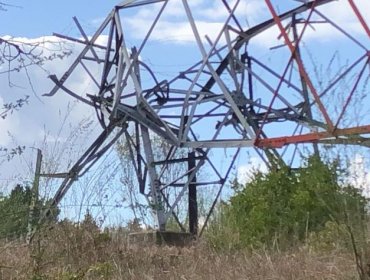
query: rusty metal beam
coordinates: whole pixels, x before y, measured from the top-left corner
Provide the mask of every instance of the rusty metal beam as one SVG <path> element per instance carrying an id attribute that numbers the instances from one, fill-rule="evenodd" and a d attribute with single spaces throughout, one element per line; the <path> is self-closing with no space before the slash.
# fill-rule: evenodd
<path id="1" fill-rule="evenodd" d="M 286 145 L 292 144 L 311 143 L 318 143 L 322 140 L 330 140 L 330 138 L 336 138 L 342 136 L 360 135 L 365 134 L 370 134 L 370 125 L 364 125 L 366 126 L 361 126 L 348 128 L 338 129 L 332 132 L 325 131 L 325 132 L 310 133 L 301 135 L 291 136 L 277 137 L 273 138 L 259 139 L 255 142 L 255 146 L 262 148 L 280 148 Z"/>

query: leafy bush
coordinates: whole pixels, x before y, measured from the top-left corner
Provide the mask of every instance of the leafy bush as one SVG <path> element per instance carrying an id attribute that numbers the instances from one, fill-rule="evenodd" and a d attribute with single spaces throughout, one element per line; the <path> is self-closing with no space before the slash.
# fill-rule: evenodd
<path id="1" fill-rule="evenodd" d="M 335 164 L 326 164 L 316 157 L 311 157 L 305 163 L 303 167 L 293 170 L 286 167 L 267 173 L 256 173 L 251 181 L 244 186 L 235 185 L 236 193 L 230 200 L 229 204 L 225 207 L 223 215 L 227 215 L 228 227 L 232 227 L 239 235 L 238 246 L 249 247 L 286 248 L 304 242 L 311 233 L 322 231 L 330 220 L 338 224 L 343 223 L 350 226 L 359 225 L 365 214 L 366 199 L 355 189 L 351 186 L 343 187 L 338 183 L 338 176 Z"/>

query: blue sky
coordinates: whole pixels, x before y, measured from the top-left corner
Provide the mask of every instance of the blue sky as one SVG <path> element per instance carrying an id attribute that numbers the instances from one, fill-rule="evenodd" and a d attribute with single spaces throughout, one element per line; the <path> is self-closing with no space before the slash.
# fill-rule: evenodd
<path id="1" fill-rule="evenodd" d="M 41 147 L 46 144 L 50 147 L 62 146 L 54 149 L 55 153 L 62 153 L 61 158 L 70 156 L 70 160 L 80 152 L 76 150 L 65 153 L 68 147 L 61 144 L 67 139 L 72 126 L 89 117 L 92 113 L 90 109 L 75 103 L 62 92 L 51 98 L 40 97 L 42 94 L 49 91 L 53 85 L 47 78 L 48 74 L 56 74 L 60 76 L 67 68 L 73 60 L 73 55 L 61 61 L 47 63 L 44 69 L 30 68 L 35 94 L 31 91 L 30 86 L 22 73 L 11 76 L 17 86 L 7 88 L 7 76 L 0 77 L 0 83 L 8 89 L 0 94 L 0 100 L 13 100 L 17 97 L 27 94 L 31 96 L 29 105 L 10 116 L 7 120 L 0 123 L 0 129 L 11 133 L 19 144 L 29 147 Z M 112 8 L 119 1 L 52 1 L 36 0 L 34 1 L 12 1 L 12 4 L 22 7 L 9 7 L 7 12 L 2 12 L 0 19 L 1 36 L 9 35 L 29 39 L 43 38 L 55 32 L 74 37 L 81 37 L 71 17 L 76 16 L 90 37 Z M 181 1 L 172 0 L 158 29 L 154 34 L 149 46 L 142 54 L 142 59 L 155 69 L 157 77 L 166 80 L 201 58 L 192 36 L 181 5 Z M 353 46 L 330 29 L 321 26 L 309 31 L 308 49 L 313 51 L 315 59 L 326 65 L 338 47 L 341 51 L 342 64 L 349 62 L 354 51 Z M 190 0 L 201 34 L 207 34 L 214 39 L 226 16 L 220 8 L 221 1 L 208 0 Z M 123 14 L 125 34 L 129 48 L 140 43 L 159 5 L 137 10 L 131 10 Z M 283 43 L 276 40 L 276 30 L 270 29 L 253 40 L 251 46 L 258 59 L 281 70 L 286 64 L 287 57 L 282 48 L 271 53 L 270 47 Z M 342 0 L 319 9 L 338 23 L 344 25 L 369 47 L 369 41 L 349 10 L 345 0 Z M 244 19 L 242 23 L 247 28 L 270 17 L 262 0 L 245 1 L 242 2 L 238 15 Z M 32 178 L 33 152 L 24 155 L 21 163 L 10 165 L 2 165 L 0 171 L 0 184 L 12 176 L 10 171 L 17 173 L 28 170 L 22 178 Z M 238 161 L 244 171 L 261 163 L 252 151 L 245 151 Z M 93 116 L 85 134 L 80 136 L 85 138 L 83 143 L 77 141 L 76 148 L 80 148 L 96 135 L 98 127 L 96 120 Z M 84 93 L 91 85 L 82 75 L 73 80 L 70 85 Z M 370 1 L 357 0 L 364 17 L 370 20 Z M 275 0 L 276 8 L 282 11 L 299 3 L 295 1 L 285 1 Z M 4 133 L 0 138 L 0 145 L 12 145 L 16 143 Z M 61 133 L 59 129 L 64 120 L 65 112 L 67 105 L 72 109 Z M 70 43 L 67 47 L 77 53 L 80 47 Z M 97 200 L 97 195 L 88 195 L 91 201 Z M 217 151 L 218 158 L 223 158 L 223 151 Z M 65 167 L 58 167 L 58 171 L 65 171 Z M 219 168 L 226 168 L 222 161 Z M 272 132 L 281 133 L 278 128 Z M 271 82 L 276 87 L 277 81 Z M 76 189 L 83 187 L 77 184 Z M 49 158 L 54 155 L 50 151 Z M 364 111 L 369 110 L 365 105 Z M 94 191 L 93 185 L 90 192 Z"/>
<path id="2" fill-rule="evenodd" d="M 9 2 L 21 8 L 9 7 L 7 12 L 2 12 L 0 19 L 1 26 L 3 26 L 2 31 L 2 35 L 11 35 L 17 37 L 26 37 L 31 38 L 50 35 L 54 32 L 70 31 L 71 26 L 73 26 L 72 16 L 78 17 L 84 25 L 88 24 L 92 25 L 95 21 L 105 17 L 118 1 L 107 0 L 103 1 L 91 1 L 83 0 L 73 1 L 69 0 L 63 1 L 48 1 L 40 0 L 26 1 L 17 0 Z"/>

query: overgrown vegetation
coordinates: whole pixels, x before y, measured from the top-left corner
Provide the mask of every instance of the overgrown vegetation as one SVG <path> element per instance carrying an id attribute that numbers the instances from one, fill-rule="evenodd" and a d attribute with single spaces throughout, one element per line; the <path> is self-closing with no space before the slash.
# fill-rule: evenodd
<path id="1" fill-rule="evenodd" d="M 348 225 L 352 227 L 363 223 L 365 218 L 366 199 L 352 185 L 340 186 L 338 178 L 338 174 L 335 164 L 326 164 L 316 157 L 311 157 L 302 168 L 292 170 L 286 167 L 265 174 L 257 171 L 252 180 L 244 186 L 234 183 L 236 193 L 230 200 L 228 204 L 223 206 L 223 221 L 227 221 L 227 227 L 238 233 L 237 246 L 256 248 L 264 247 L 271 248 L 276 247 L 280 249 L 302 244 L 312 234 L 324 230 L 327 222 L 334 222 L 339 225 Z"/>
<path id="2" fill-rule="evenodd" d="M 206 242 L 201 241 L 191 247 L 180 248 L 176 247 L 152 247 L 128 246 L 126 236 L 129 231 L 127 227 L 108 229 L 102 232 L 89 215 L 79 224 L 66 220 L 59 222 L 52 228 L 40 233 L 34 246 L 39 246 L 38 254 L 28 247 L 18 242 L 0 244 L 0 279 L 42 279 L 73 280 L 96 279 L 196 279 L 339 279 L 354 279 L 356 272 L 350 254 L 344 252 L 339 254 L 335 252 L 326 253 L 312 252 L 304 248 L 299 248 L 281 253 L 264 250 L 225 252 L 216 251 L 209 247 Z"/>
<path id="3" fill-rule="evenodd" d="M 26 236 L 30 212 L 30 207 L 32 196 L 32 192 L 29 186 L 25 186 L 17 185 L 11 192 L 8 196 L 4 196 L 0 195 L 0 215 L 1 219 L 0 226 L 0 239 L 14 239 Z M 38 200 L 36 204 L 34 213 L 35 217 L 39 217 L 40 212 L 44 209 L 48 203 L 43 200 Z M 55 208 L 52 211 L 53 215 L 51 215 L 47 222 L 53 222 L 57 221 L 59 210 Z"/>
<path id="4" fill-rule="evenodd" d="M 35 237 L 31 246 L 26 246 L 22 239 L 0 243 L 0 279 L 184 279 L 368 279 L 369 271 L 367 217 L 368 202 L 358 189 L 342 182 L 343 173 L 336 163 L 325 163 L 320 159 L 312 157 L 305 162 L 302 167 L 294 170 L 286 168 L 266 173 L 256 172 L 253 178 L 246 185 L 234 184 L 235 194 L 230 200 L 219 205 L 205 234 L 194 246 L 185 248 L 149 247 L 127 246 L 127 236 L 129 232 L 141 230 L 140 221 L 136 218 L 125 227 L 101 229 L 88 212 L 81 223 L 64 220 L 42 228 Z M 10 195 L 0 202 L 0 211 L 11 205 L 24 213 L 29 205 L 30 189 L 17 186 Z M 25 230 L 26 216 L 15 216 L 1 226 L 19 237 Z"/>
<path id="5" fill-rule="evenodd" d="M 315 252 L 352 252 L 360 279 L 368 279 L 369 267 L 367 232 L 368 220 L 368 200 L 362 195 L 361 191 L 350 185 L 342 183 L 341 177 L 345 175 L 335 163 L 326 164 L 320 159 L 316 157 L 310 157 L 302 167 L 294 170 L 288 168 L 284 168 L 266 173 L 256 172 L 250 182 L 243 186 L 237 183 L 234 184 L 235 194 L 228 203 L 221 204 L 208 232 L 208 239 L 212 246 L 220 251 L 243 249 L 256 250 L 285 251 L 303 247 Z"/>

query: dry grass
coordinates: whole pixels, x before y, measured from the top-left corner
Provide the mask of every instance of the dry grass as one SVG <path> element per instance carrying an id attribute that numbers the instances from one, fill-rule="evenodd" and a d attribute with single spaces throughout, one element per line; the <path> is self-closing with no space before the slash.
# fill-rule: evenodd
<path id="1" fill-rule="evenodd" d="M 181 279 L 307 279 L 357 279 L 354 263 L 351 254 L 334 252 L 318 253 L 311 253 L 304 249 L 297 249 L 293 251 L 284 253 L 252 252 L 231 252 L 225 253 L 217 252 L 200 243 L 188 248 L 162 247 L 127 247 L 124 237 L 112 238 L 94 229 L 80 229 L 70 226 L 56 228 L 39 238 L 40 242 L 35 242 L 34 248 L 30 250 L 26 245 L 18 242 L 0 244 L 0 279 L 59 279 L 63 280 L 76 279 Z"/>

